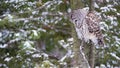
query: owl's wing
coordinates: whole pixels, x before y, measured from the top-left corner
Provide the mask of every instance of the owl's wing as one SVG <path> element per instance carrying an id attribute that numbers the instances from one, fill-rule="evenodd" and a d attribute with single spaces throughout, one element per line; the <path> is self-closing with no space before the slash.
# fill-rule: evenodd
<path id="1" fill-rule="evenodd" d="M 99 21 L 96 21 L 96 18 L 94 14 L 90 13 L 92 15 L 89 15 L 89 12 L 86 18 L 86 22 L 88 26 L 88 30 L 90 34 L 91 33 L 95 35 L 97 39 L 97 44 L 100 45 L 104 45 L 104 43 L 102 33 L 99 25 Z"/>

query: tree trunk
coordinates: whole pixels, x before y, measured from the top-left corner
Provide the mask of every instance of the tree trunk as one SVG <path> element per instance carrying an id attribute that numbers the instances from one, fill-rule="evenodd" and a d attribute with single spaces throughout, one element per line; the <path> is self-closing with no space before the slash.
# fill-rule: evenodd
<path id="1" fill-rule="evenodd" d="M 91 43 L 88 45 L 90 46 L 89 50 L 90 48 L 89 53 L 89 57 L 88 55 L 89 59 L 89 63 L 91 68 L 94 68 L 95 60 L 95 46 Z M 88 11 L 94 11 L 94 4 L 95 0 L 90 0 L 90 1 L 89 4 L 90 2 L 89 8 L 90 6 L 90 10 Z"/>
<path id="2" fill-rule="evenodd" d="M 89 51 L 88 58 L 89 56 L 88 60 L 91 68 L 94 68 L 95 60 L 95 46 L 91 44 L 89 46 Z"/>

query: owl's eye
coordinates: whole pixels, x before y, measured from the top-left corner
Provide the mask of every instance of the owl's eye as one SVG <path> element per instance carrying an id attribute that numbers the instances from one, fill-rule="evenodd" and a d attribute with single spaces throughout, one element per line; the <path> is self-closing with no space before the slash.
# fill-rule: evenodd
<path id="1" fill-rule="evenodd" d="M 77 20 L 74 21 L 77 22 Z"/>

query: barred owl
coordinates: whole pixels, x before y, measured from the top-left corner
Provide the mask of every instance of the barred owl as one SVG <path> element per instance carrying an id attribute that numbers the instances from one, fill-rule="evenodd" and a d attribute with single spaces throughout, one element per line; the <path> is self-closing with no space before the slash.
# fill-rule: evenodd
<path id="1" fill-rule="evenodd" d="M 86 42 L 88 42 L 90 40 L 91 41 L 96 45 L 104 45 L 103 38 L 100 28 L 99 24 L 100 20 L 99 22 L 99 18 L 94 12 L 90 12 L 83 9 L 80 9 L 72 11 L 69 15 L 70 20 L 74 25 L 79 39 L 84 40 Z"/>

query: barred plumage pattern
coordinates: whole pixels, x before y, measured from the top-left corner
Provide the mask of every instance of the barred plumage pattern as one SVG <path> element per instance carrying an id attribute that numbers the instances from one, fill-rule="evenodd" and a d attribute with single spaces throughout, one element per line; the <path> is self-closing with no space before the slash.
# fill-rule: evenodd
<path id="1" fill-rule="evenodd" d="M 77 34 L 79 38 L 80 39 L 86 41 L 84 42 L 88 42 L 90 40 L 96 45 L 104 45 L 102 33 L 100 29 L 99 22 L 100 22 L 99 18 L 94 12 L 90 12 L 82 9 L 80 9 L 72 11 L 69 15 L 70 21 L 74 24 Z"/>

